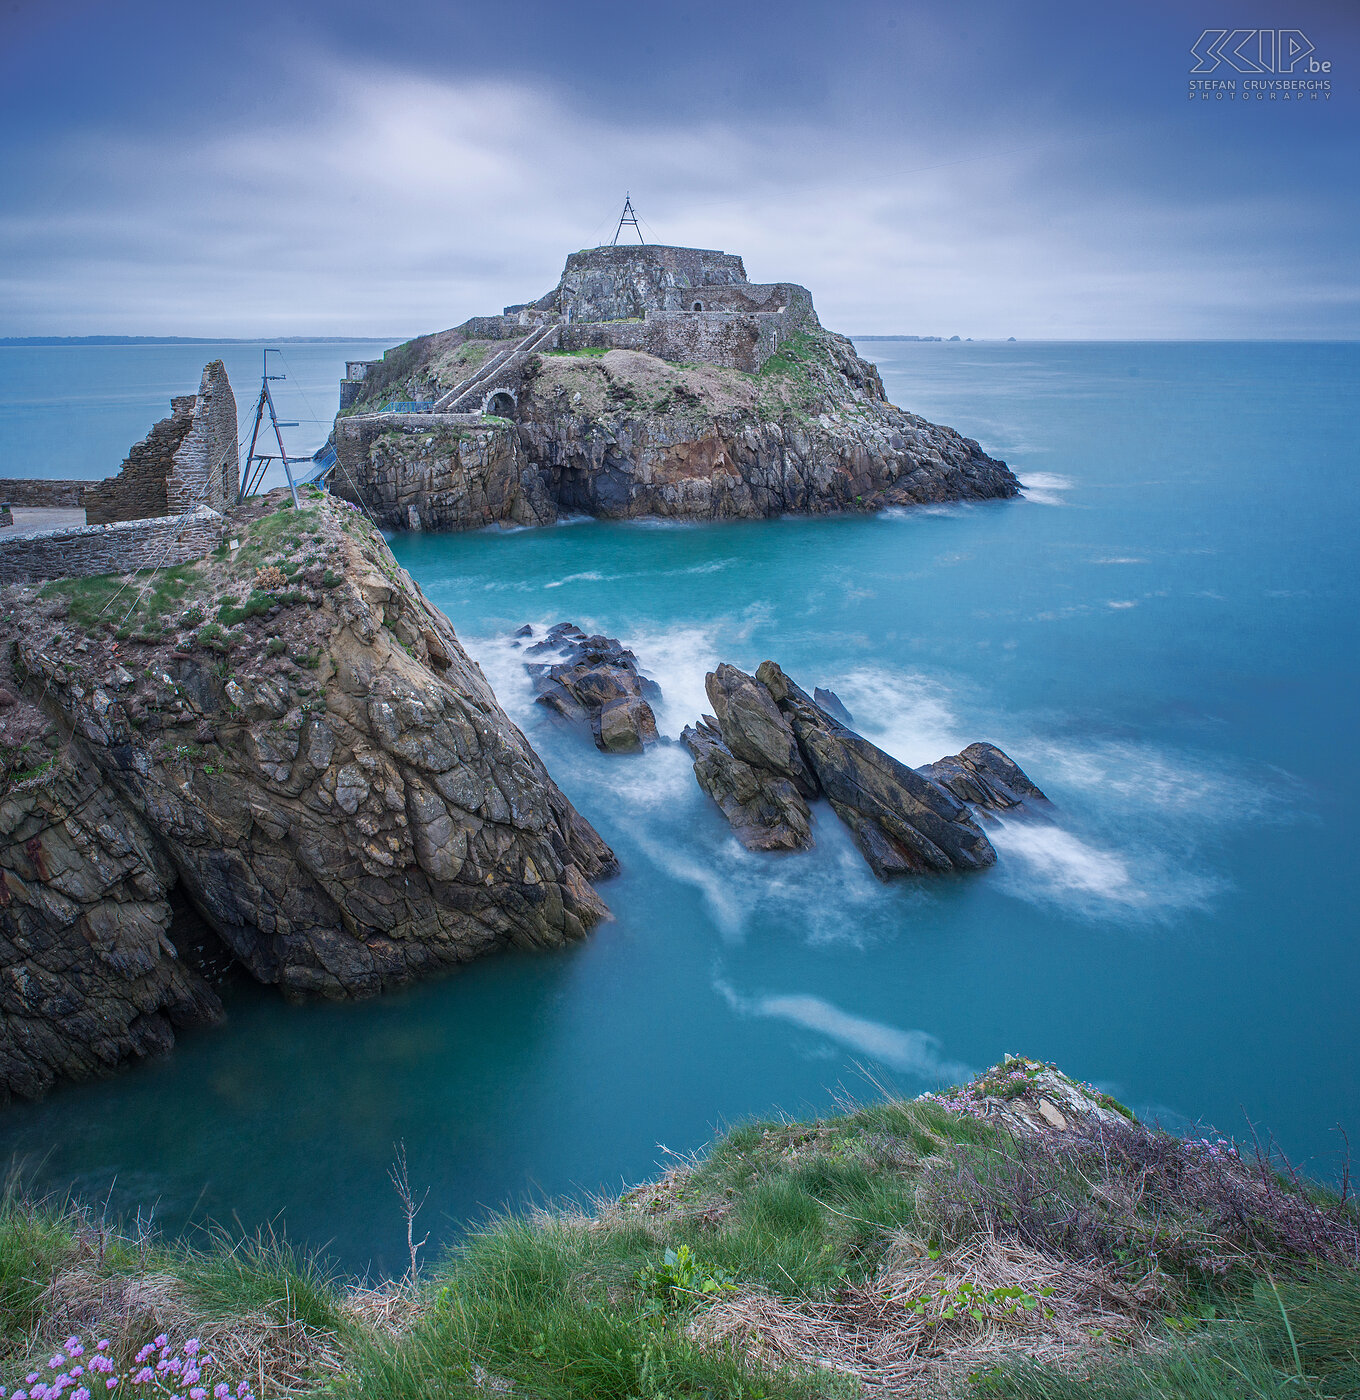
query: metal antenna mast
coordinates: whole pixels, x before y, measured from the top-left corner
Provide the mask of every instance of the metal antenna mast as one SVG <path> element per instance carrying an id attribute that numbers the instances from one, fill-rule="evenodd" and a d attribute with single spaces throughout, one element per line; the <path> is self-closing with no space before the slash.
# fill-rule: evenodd
<path id="1" fill-rule="evenodd" d="M 631 225 L 637 234 L 640 243 L 646 244 L 641 232 L 636 214 L 631 204 L 630 194 L 626 193 L 625 202 L 618 226 L 611 242 L 611 246 L 616 246 L 624 225 Z"/>
<path id="2" fill-rule="evenodd" d="M 278 419 L 270 388 L 270 381 L 286 379 L 285 375 L 270 375 L 267 357 L 269 353 L 281 353 L 277 350 L 264 349 L 263 354 L 262 386 L 255 410 L 255 415 L 246 467 L 241 476 L 237 504 L 256 492 L 270 461 L 279 460 L 283 464 L 295 509 L 300 507 L 299 501 L 290 465 L 292 461 L 311 461 L 308 457 L 291 458 L 286 454 L 281 433 L 281 428 L 300 426 L 296 421 L 282 421 Z M 277 456 L 256 451 L 256 445 L 266 407 L 278 449 Z"/>

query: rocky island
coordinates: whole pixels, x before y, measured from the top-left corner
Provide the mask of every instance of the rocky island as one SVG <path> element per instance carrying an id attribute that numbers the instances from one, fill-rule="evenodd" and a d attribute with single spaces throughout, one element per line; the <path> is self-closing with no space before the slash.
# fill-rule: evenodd
<path id="1" fill-rule="evenodd" d="M 878 509 L 931 502 L 1006 498 L 1019 493 L 1017 478 L 974 441 L 888 403 L 878 371 L 844 337 L 822 327 L 807 289 L 792 283 L 751 284 L 740 257 L 714 250 L 645 245 L 600 247 L 571 254 L 557 286 L 543 297 L 398 346 L 376 362 L 351 362 L 332 439 L 338 459 L 331 487 L 393 528 L 452 530 L 502 524 L 538 525 L 575 512 L 610 518 L 653 516 L 705 520 Z"/>

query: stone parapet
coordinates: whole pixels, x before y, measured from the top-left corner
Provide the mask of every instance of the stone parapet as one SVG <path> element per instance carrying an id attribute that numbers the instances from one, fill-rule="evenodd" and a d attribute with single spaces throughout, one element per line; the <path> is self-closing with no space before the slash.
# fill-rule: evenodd
<path id="1" fill-rule="evenodd" d="M 0 502 L 13 506 L 37 508 L 79 509 L 83 504 L 84 491 L 97 483 L 87 480 L 32 478 L 0 478 Z"/>
<path id="2" fill-rule="evenodd" d="M 130 572 L 146 568 L 167 567 L 202 558 L 221 542 L 225 524 L 222 514 L 202 505 L 184 516 L 154 518 L 54 530 L 38 534 L 0 539 L 0 584 L 54 578 Z"/>

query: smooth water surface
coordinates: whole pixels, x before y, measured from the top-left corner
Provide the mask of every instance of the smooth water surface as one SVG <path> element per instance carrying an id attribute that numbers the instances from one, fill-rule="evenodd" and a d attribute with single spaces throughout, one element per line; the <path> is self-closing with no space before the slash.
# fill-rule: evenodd
<path id="1" fill-rule="evenodd" d="M 396 554 L 446 612 L 561 785 L 618 852 L 624 874 L 601 888 L 617 918 L 562 955 L 504 956 L 374 1004 L 292 1008 L 257 987 L 235 993 L 225 1029 L 186 1037 L 173 1057 L 0 1116 L 0 1143 L 53 1183 L 130 1208 L 154 1202 L 166 1227 L 203 1219 L 276 1224 L 354 1267 L 402 1267 L 401 1219 L 385 1171 L 403 1139 L 438 1240 L 503 1202 L 635 1181 L 740 1115 L 828 1110 L 838 1093 L 872 1095 L 870 1078 L 913 1094 L 1019 1051 L 1052 1060 L 1178 1128 L 1198 1119 L 1235 1133 L 1261 1123 L 1321 1174 L 1338 1169 L 1336 1122 L 1360 1131 L 1357 751 L 1356 392 L 1360 347 L 1340 344 L 924 345 L 864 341 L 896 401 L 975 436 L 1030 483 L 1025 500 L 844 518 L 701 526 L 580 522 L 540 530 L 394 538 Z M 999 865 L 980 876 L 879 885 L 823 805 L 814 852 L 782 857 L 744 853 L 694 781 L 683 749 L 664 744 L 641 758 L 606 757 L 534 706 L 510 630 L 565 619 L 624 638 L 665 690 L 661 727 L 670 736 L 705 709 L 703 673 L 724 658 L 747 669 L 772 656 L 802 684 L 834 687 L 865 734 L 914 765 L 987 738 L 1007 749 L 1054 800 L 1052 818 L 993 825 Z"/>

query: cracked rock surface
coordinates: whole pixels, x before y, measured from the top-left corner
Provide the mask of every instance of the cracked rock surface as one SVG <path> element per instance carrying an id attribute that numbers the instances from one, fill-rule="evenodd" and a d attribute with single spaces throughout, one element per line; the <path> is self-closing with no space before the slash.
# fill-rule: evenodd
<path id="1" fill-rule="evenodd" d="M 73 580 L 5 591 L 0 631 L 0 681 L 12 703 L 0 708 L 0 754 L 6 761 L 0 835 L 0 1092 L 35 1095 L 59 1076 L 81 1076 L 170 1045 L 173 1027 L 217 1014 L 216 997 L 179 954 L 168 896 L 174 886 L 250 974 L 295 998 L 367 996 L 507 946 L 553 948 L 578 938 L 608 910 L 590 883 L 615 870 L 613 853 L 557 787 L 441 614 L 396 564 L 378 532 L 359 514 L 316 492 L 296 513 L 274 494 L 230 526 L 242 544 L 118 593 L 116 610 L 100 606 L 120 580 Z M 270 564 L 286 569 L 286 588 L 263 593 L 252 580 Z"/>

